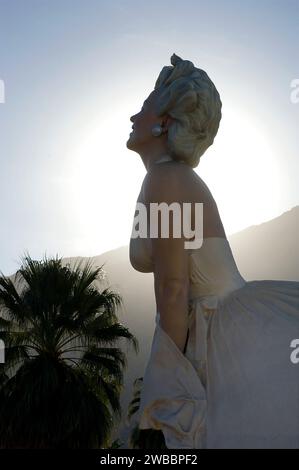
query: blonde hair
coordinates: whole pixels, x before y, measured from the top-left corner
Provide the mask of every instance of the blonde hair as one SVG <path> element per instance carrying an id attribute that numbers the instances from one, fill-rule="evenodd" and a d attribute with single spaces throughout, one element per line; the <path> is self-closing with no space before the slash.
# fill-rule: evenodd
<path id="1" fill-rule="evenodd" d="M 193 168 L 197 166 L 202 155 L 213 142 L 218 130 L 220 121 L 222 116 L 221 111 L 222 103 L 218 92 L 214 84 L 205 71 L 195 67 L 191 61 L 181 59 L 174 53 L 170 59 L 172 66 L 164 66 L 159 75 L 154 88 L 159 91 L 156 103 L 156 113 L 158 117 L 167 113 L 171 117 L 175 120 L 168 128 L 168 138 L 167 142 L 169 155 L 175 160 L 182 160 Z"/>

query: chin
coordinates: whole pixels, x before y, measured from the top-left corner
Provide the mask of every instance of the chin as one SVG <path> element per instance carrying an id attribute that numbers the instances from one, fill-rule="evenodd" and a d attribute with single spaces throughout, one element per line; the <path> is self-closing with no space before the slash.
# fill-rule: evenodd
<path id="1" fill-rule="evenodd" d="M 130 135 L 127 141 L 127 146 L 131 141 L 132 143 L 132 139 L 133 140 L 131 135 Z"/>
<path id="2" fill-rule="evenodd" d="M 135 142 L 134 144 L 134 139 L 132 134 L 131 133 L 129 139 L 128 139 L 126 144 L 127 148 L 129 148 L 131 150 L 135 150 L 136 146 Z"/>

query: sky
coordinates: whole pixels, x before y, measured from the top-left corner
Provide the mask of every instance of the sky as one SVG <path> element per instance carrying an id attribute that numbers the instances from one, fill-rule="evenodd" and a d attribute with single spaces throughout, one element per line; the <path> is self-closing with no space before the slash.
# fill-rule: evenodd
<path id="1" fill-rule="evenodd" d="M 3 274 L 11 275 L 19 268 L 25 251 L 34 259 L 42 259 L 45 254 L 49 257 L 94 256 L 129 243 L 136 202 L 146 170 L 139 155 L 126 147 L 132 124 L 129 117 L 139 112 L 143 102 L 150 93 L 163 66 L 170 65 L 170 57 L 174 53 L 206 71 L 218 89 L 222 102 L 222 120 L 213 145 L 205 152 L 196 171 L 209 187 L 216 201 L 227 236 L 251 226 L 271 219 L 299 204 L 298 122 L 299 104 L 291 99 L 291 82 L 299 77 L 299 0 L 203 1 L 177 0 L 153 1 L 69 0 L 0 0 L 0 156 L 1 160 L 0 189 L 1 206 L 0 269 Z M 1 101 L 1 83 L 4 88 Z"/>

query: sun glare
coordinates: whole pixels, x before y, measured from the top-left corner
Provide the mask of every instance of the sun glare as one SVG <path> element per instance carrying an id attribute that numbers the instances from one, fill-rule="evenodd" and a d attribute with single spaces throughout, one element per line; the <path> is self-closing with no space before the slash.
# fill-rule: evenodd
<path id="1" fill-rule="evenodd" d="M 277 216 L 277 207 L 281 207 L 280 201 L 282 197 L 281 189 L 284 185 L 283 180 L 284 176 L 281 160 L 271 145 L 270 136 L 264 133 L 261 123 L 256 118 L 238 110 L 226 109 L 223 114 L 218 134 L 214 143 L 203 156 L 197 171 L 208 185 L 217 203 L 227 234 L 236 232 L 254 224 L 258 224 Z"/>

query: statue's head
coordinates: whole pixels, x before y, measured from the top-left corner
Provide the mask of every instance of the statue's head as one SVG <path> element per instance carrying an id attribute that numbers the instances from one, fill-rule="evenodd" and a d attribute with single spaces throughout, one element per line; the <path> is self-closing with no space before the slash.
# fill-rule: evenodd
<path id="1" fill-rule="evenodd" d="M 160 137 L 165 140 L 165 150 L 175 160 L 182 160 L 193 168 L 197 166 L 201 157 L 207 149 L 212 144 L 217 133 L 222 115 L 221 110 L 222 105 L 219 94 L 214 84 L 204 70 L 195 67 L 191 61 L 183 60 L 174 53 L 171 57 L 171 66 L 164 66 L 161 71 L 155 84 L 154 89 L 145 101 L 144 105 L 140 113 L 131 118 L 135 125 L 136 116 L 136 127 L 132 135 L 131 149 L 140 147 L 144 145 L 150 145 L 151 141 L 156 138 L 150 131 L 157 122 L 163 118 L 165 128 Z"/>

